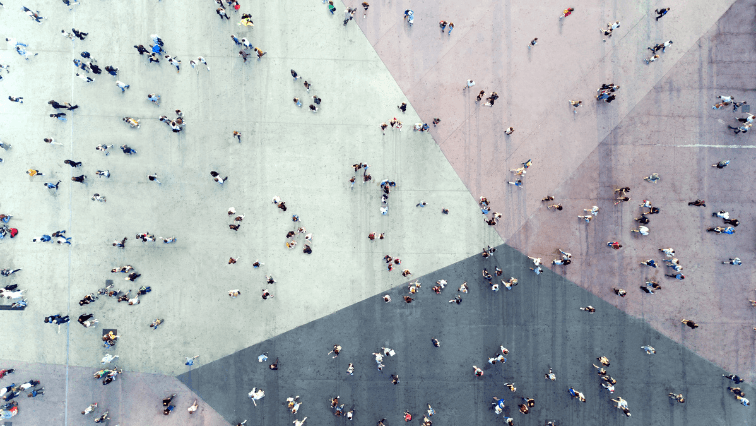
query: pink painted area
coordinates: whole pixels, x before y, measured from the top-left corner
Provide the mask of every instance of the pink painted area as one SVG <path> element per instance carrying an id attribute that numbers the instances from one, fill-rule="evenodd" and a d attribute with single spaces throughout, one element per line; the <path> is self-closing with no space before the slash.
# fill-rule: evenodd
<path id="1" fill-rule="evenodd" d="M 748 145 L 752 135 L 733 135 L 719 120 L 734 125 L 733 111 L 711 111 L 716 95 L 727 94 L 756 103 L 746 92 L 756 77 L 750 65 L 756 50 L 748 41 L 754 0 L 705 2 L 701 0 L 671 4 L 673 11 L 657 23 L 652 12 L 627 3 L 611 10 L 597 0 L 577 7 L 573 15 L 560 21 L 557 16 L 567 4 L 551 2 L 536 4 L 484 1 L 471 5 L 446 0 L 373 4 L 364 20 L 360 9 L 358 23 L 420 116 L 428 123 L 436 116 L 443 120 L 431 133 L 475 199 L 484 195 L 504 218 L 496 228 L 505 241 L 527 254 L 547 257 L 559 247 L 574 253 L 574 264 L 555 270 L 635 316 L 643 317 L 658 330 L 726 369 L 756 380 L 756 310 L 746 300 L 755 298 L 753 205 L 746 194 L 753 184 L 755 149 L 693 148 L 681 145 Z M 648 258 L 662 259 L 657 248 L 674 246 L 689 278 L 683 282 L 666 280 L 663 269 L 643 270 L 637 263 Z M 651 218 L 651 236 L 639 238 L 631 232 L 641 199 L 650 198 L 663 212 Z M 743 222 L 735 236 L 715 235 L 703 231 L 722 222 L 710 216 L 714 209 L 725 209 Z M 612 105 L 594 101 L 597 86 L 609 82 L 622 86 Z M 671 39 L 674 43 L 655 64 L 645 65 L 642 60 L 651 54 L 645 47 Z M 508 171 L 533 158 L 523 189 L 505 184 L 515 177 Z M 631 186 L 631 203 L 612 206 L 614 185 Z M 480 89 L 501 95 L 493 108 L 475 104 L 475 96 Z M 655 295 L 644 295 L 638 287 L 655 275 L 665 289 Z M 598 218 L 587 226 L 575 217 L 594 204 L 602 207 Z M 598 29 L 617 19 L 623 24 L 607 42 L 602 42 Z M 548 212 L 540 199 L 549 193 L 566 206 L 562 212 Z M 406 7 L 415 11 L 415 25 L 409 29 L 401 18 Z M 678 322 L 683 315 L 697 321 L 702 327 L 691 331 Z M 455 22 L 453 34 L 440 34 L 439 19 Z M 652 172 L 662 173 L 662 182 L 654 186 L 641 179 Z M 735 161 L 723 171 L 709 167 L 724 157 Z M 626 246 L 618 253 L 606 247 L 606 241 L 619 239 Z M 708 208 L 688 207 L 686 202 L 705 197 Z M 734 255 L 744 260 L 741 267 L 720 264 Z M 625 288 L 630 295 L 621 300 L 611 291 L 614 286 Z M 584 101 L 577 115 L 572 113 L 569 99 Z M 470 92 L 462 90 L 468 77 L 477 83 Z M 527 43 L 538 36 L 538 45 L 528 50 Z M 502 133 L 510 125 L 516 130 L 510 137 Z"/>

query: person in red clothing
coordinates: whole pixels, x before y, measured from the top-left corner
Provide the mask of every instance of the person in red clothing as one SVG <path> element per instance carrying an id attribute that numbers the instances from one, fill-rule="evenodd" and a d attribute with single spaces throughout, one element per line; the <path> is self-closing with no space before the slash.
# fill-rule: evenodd
<path id="1" fill-rule="evenodd" d="M 618 242 L 608 242 L 607 245 L 608 246 L 616 250 L 620 249 L 623 246 Z"/>
<path id="2" fill-rule="evenodd" d="M 412 420 L 412 415 L 407 411 L 405 411 L 404 416 L 405 423 L 406 422 L 408 422 Z"/>
<path id="3" fill-rule="evenodd" d="M 560 19 L 564 18 L 565 17 L 572 15 L 570 14 L 576 9 L 572 8 L 569 8 L 564 10 L 562 16 L 561 14 Z"/>

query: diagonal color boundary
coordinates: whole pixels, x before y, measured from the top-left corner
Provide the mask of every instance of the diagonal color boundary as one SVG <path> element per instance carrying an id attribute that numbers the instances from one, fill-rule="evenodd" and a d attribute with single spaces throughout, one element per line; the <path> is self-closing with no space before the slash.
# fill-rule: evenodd
<path id="1" fill-rule="evenodd" d="M 608 372 L 618 381 L 616 395 L 628 399 L 635 423 L 642 424 L 705 424 L 756 425 L 749 409 L 738 404 L 725 389 L 730 382 L 720 376 L 726 372 L 664 336 L 639 319 L 630 316 L 550 270 L 539 276 L 528 270 L 532 263 L 515 249 L 502 244 L 492 260 L 474 256 L 419 278 L 422 288 L 410 305 L 400 301 L 407 291 L 403 284 L 389 291 L 393 301 L 387 304 L 376 296 L 181 375 L 178 378 L 233 424 L 247 418 L 254 425 L 282 425 L 294 421 L 284 406 L 286 397 L 299 395 L 303 403 L 298 416 L 319 425 L 330 418 L 328 399 L 338 395 L 347 410 L 355 408 L 357 424 L 373 424 L 383 417 L 391 424 L 398 424 L 405 409 L 418 416 L 429 402 L 438 411 L 433 420 L 443 424 L 483 424 L 496 421 L 488 406 L 493 396 L 505 397 L 510 415 L 521 416 L 515 407 L 523 396 L 537 400 L 530 420 L 556 419 L 562 424 L 604 425 L 620 423 L 625 416 L 611 405 L 609 392 L 602 389 L 592 364 L 598 356 L 605 355 L 612 361 Z M 510 291 L 492 292 L 481 276 L 483 266 L 493 271 L 495 264 L 504 270 L 504 277 L 517 276 L 521 283 Z M 396 357 L 386 357 L 384 372 L 377 371 L 372 353 L 385 346 L 395 349 Z M 501 343 L 510 350 L 506 365 L 487 365 L 487 358 L 496 354 Z M 457 294 L 456 287 L 465 280 L 471 289 L 460 305 L 446 302 Z M 254 406 L 246 394 L 254 387 L 265 389 L 266 397 Z M 279 362 L 279 371 L 268 370 L 269 362 L 259 363 L 256 356 L 266 352 Z M 570 385 L 587 395 L 586 405 L 571 399 L 566 390 Z M 440 296 L 433 293 L 429 288 L 440 278 L 450 282 Z M 666 394 L 682 392 L 689 403 L 671 403 Z M 337 360 L 327 354 L 334 343 L 344 347 Z M 471 365 L 485 367 L 484 378 L 474 378 Z M 543 379 L 550 366 L 558 376 L 556 383 Z M 646 344 L 656 347 L 657 355 L 647 355 L 639 348 Z M 598 311 L 591 315 L 577 308 L 592 304 Z M 517 391 L 512 393 L 502 386 L 506 382 L 515 382 Z M 399 374 L 400 384 L 391 385 L 390 374 Z M 346 373 L 348 363 L 355 364 L 355 376 Z M 440 349 L 431 345 L 431 337 L 440 339 Z M 752 392 L 751 386 L 742 386 L 746 393 Z"/>

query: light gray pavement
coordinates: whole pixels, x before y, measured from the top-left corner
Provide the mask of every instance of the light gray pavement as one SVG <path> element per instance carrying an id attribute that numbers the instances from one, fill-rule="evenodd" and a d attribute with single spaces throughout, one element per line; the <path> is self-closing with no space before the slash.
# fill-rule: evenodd
<path id="1" fill-rule="evenodd" d="M 473 7 L 457 2 L 422 2 L 371 6 L 369 17 L 359 23 L 425 122 L 439 116 L 443 123 L 432 131 L 442 150 L 475 197 L 486 196 L 505 218 L 496 228 L 507 242 L 527 254 L 549 256 L 557 246 L 581 254 L 567 270 L 569 278 L 636 316 L 641 316 L 667 335 L 691 347 L 713 362 L 753 379 L 756 369 L 753 326 L 756 321 L 746 299 L 753 298 L 752 268 L 728 269 L 717 263 L 739 254 L 750 265 L 752 234 L 741 226 L 737 242 L 711 238 L 700 231 L 711 225 L 711 207 L 704 213 L 688 209 L 686 203 L 700 197 L 716 201 L 746 224 L 750 222 L 749 204 L 739 194 L 749 183 L 719 180 L 718 176 L 751 177 L 752 151 L 715 146 L 750 144 L 746 135 L 734 137 L 718 119 L 734 124 L 731 111 L 710 111 L 716 95 L 730 93 L 740 100 L 746 99 L 754 76 L 749 67 L 755 52 L 747 40 L 753 28 L 748 18 L 753 1 L 691 2 L 632 4 L 579 3 L 571 16 L 559 21 L 559 11 L 570 5 L 550 2 L 525 6 L 504 2 L 479 2 Z M 636 263 L 657 254 L 657 247 L 673 246 L 686 255 L 681 260 L 693 277 L 685 282 L 685 293 L 665 292 L 662 297 L 642 298 L 636 281 L 644 282 Z M 622 206 L 623 216 L 608 216 L 614 185 L 627 185 L 647 192 L 632 192 L 634 200 L 649 197 L 665 212 L 653 221 L 653 238 L 628 242 L 638 209 Z M 613 104 L 594 104 L 595 88 L 608 81 L 622 86 Z M 531 157 L 534 161 L 521 191 L 506 184 L 514 176 L 508 171 Z M 675 43 L 650 67 L 641 61 L 651 53 L 645 47 L 670 39 Z M 605 210 L 587 229 L 574 217 L 597 203 Z M 502 95 L 493 109 L 475 105 L 474 96 L 480 89 Z M 684 315 L 709 324 L 693 335 L 683 332 L 678 318 Z M 547 194 L 557 195 L 567 209 L 562 213 L 547 212 L 540 201 Z M 623 25 L 603 44 L 597 29 L 619 19 Z M 723 174 L 714 174 L 709 165 L 726 157 L 739 159 Z M 665 176 L 663 184 L 649 188 L 640 178 L 656 170 Z M 605 242 L 620 238 L 626 246 L 625 254 L 606 253 Z M 406 7 L 414 9 L 416 23 L 410 30 L 400 18 Z M 437 24 L 440 19 L 456 22 L 452 35 L 442 34 Z M 613 286 L 627 287 L 632 296 L 621 300 L 612 293 Z M 655 22 L 653 9 L 667 6 L 673 9 L 667 16 Z M 468 77 L 478 82 L 471 92 L 463 95 L 461 89 Z M 583 100 L 584 106 L 574 115 L 566 100 Z M 509 138 L 501 132 L 510 125 L 517 129 Z M 529 51 L 525 45 L 535 36 L 539 44 Z M 727 281 L 712 286 L 720 276 Z"/>
<path id="2" fill-rule="evenodd" d="M 29 399 L 25 393 L 15 399 L 19 402 L 19 414 L 10 420 L 15 425 L 58 425 L 71 424 L 76 425 L 93 424 L 93 418 L 109 411 L 110 425 L 148 425 L 158 419 L 161 425 L 221 426 L 228 424 L 214 409 L 193 393 L 174 377 L 143 373 L 127 372 L 118 376 L 115 381 L 103 387 L 100 380 L 93 379 L 93 373 L 105 367 L 76 367 L 52 364 L 27 363 L 15 361 L 3 361 L 2 369 L 15 368 L 16 372 L 0 380 L 0 386 L 4 387 L 13 383 L 20 384 L 30 380 L 39 380 L 46 394 Z M 162 399 L 176 393 L 172 403 L 177 408 L 168 416 L 163 415 Z M 96 402 L 98 406 L 93 413 L 85 415 L 81 414 L 89 405 Z M 197 411 L 191 416 L 187 410 L 196 399 L 199 405 Z M 118 362 L 109 364 L 111 369 Z"/>
<path id="3" fill-rule="evenodd" d="M 24 96 L 24 104 L 0 102 L 1 139 L 13 145 L 0 169 L 6 193 L 0 208 L 15 217 L 11 223 L 20 229 L 20 236 L 0 245 L 4 267 L 24 267 L 12 280 L 30 291 L 27 311 L 1 313 L 8 330 L 24 330 L 11 336 L 15 350 L 0 352 L 0 358 L 91 367 L 102 355 L 97 331 L 74 325 L 64 334 L 42 323 L 42 316 L 69 310 L 72 317 L 94 311 L 104 328 L 118 328 L 123 369 L 171 375 L 185 371 L 182 357 L 201 354 L 200 363 L 208 362 L 352 304 L 404 281 L 398 271 L 387 273 L 381 259 L 386 254 L 400 257 L 413 274 L 424 274 L 479 252 L 485 244 L 499 244 L 502 239 L 484 224 L 470 195 L 429 135 L 410 131 L 417 117 L 410 109 L 404 117 L 405 131 L 382 136 L 378 124 L 397 114 L 396 105 L 406 99 L 356 25 L 345 28 L 319 2 L 305 6 L 295 2 L 269 2 L 242 7 L 253 15 L 255 29 L 242 30 L 234 21 L 220 22 L 211 3 L 194 9 L 147 1 L 134 5 L 83 3 L 72 13 L 60 3 L 40 11 L 47 19 L 37 26 L 12 3 L 0 15 L 8 36 L 14 36 L 40 55 L 27 62 L 6 48 L 1 57 L 12 66 L 2 83 L 3 95 Z M 153 288 L 139 306 L 125 306 L 110 298 L 79 309 L 77 300 L 103 286 L 106 279 L 116 279 L 116 288 L 136 290 L 142 284 Z M 123 95 L 109 75 L 98 75 L 90 86 L 76 78 L 72 61 L 83 49 L 92 53 L 101 67 L 112 64 L 120 68 L 119 79 L 132 85 Z M 168 63 L 150 66 L 131 46 L 138 43 L 148 45 L 153 32 L 164 38 L 166 50 L 183 61 L 180 75 Z M 312 256 L 305 256 L 300 247 L 290 252 L 284 246 L 286 232 L 292 229 L 291 214 L 298 214 L 314 241 Z M 324 98 L 317 115 L 296 108 L 291 98 L 308 96 L 300 81 L 294 83 L 288 73 L 292 67 L 313 84 L 312 93 Z M 243 64 L 229 34 L 245 36 L 268 52 L 262 61 Z M 73 247 L 33 244 L 30 239 L 65 228 L 73 240 Z M 48 99 L 80 104 L 65 124 L 49 117 Z M 188 124 L 185 132 L 177 136 L 156 119 L 181 108 Z M 349 190 L 352 163 L 369 162 L 373 181 Z M 388 217 L 380 216 L 380 179 L 396 180 Z M 149 231 L 160 237 L 177 237 L 176 245 L 135 242 L 134 234 Z M 143 276 L 134 284 L 108 271 L 124 264 L 131 264 Z M 231 206 L 247 216 L 238 232 L 228 230 L 226 209 Z M 90 176 L 86 185 L 70 182 L 71 168 L 61 162 L 69 157 L 85 164 L 72 172 Z M 91 33 L 86 41 L 72 43 L 57 32 L 72 26 Z M 269 287 L 276 298 L 263 302 L 259 295 L 268 273 L 278 282 Z M 191 71 L 188 61 L 199 54 L 206 58 L 212 70 Z M 108 158 L 93 149 L 99 142 L 117 145 Z M 120 120 L 124 115 L 142 119 L 141 129 L 132 129 Z M 211 169 L 230 177 L 222 188 L 210 178 Z M 270 202 L 277 194 L 290 206 L 285 215 Z M 64 180 L 58 193 L 53 195 L 41 182 Z M 366 237 L 369 231 L 386 232 L 386 240 L 372 243 Z M 134 16 L 117 23 L 117 37 L 109 32 L 114 16 Z M 139 152 L 130 158 L 116 149 L 123 143 Z M 163 96 L 160 108 L 145 98 L 152 91 Z M 129 237 L 125 250 L 111 247 L 112 240 Z M 167 320 L 156 332 L 146 326 L 157 317 Z M 94 175 L 96 169 L 109 169 L 113 177 L 101 180 Z M 35 167 L 47 175 L 31 179 L 23 172 Z M 52 136 L 65 146 L 45 146 L 42 138 Z M 94 192 L 108 197 L 106 204 L 89 201 Z M 244 294 L 232 301 L 226 291 L 239 288 Z M 147 181 L 146 175 L 157 172 L 162 185 Z M 242 144 L 231 137 L 234 129 L 243 132 Z M 237 265 L 226 265 L 229 256 L 242 257 Z M 255 258 L 266 264 L 261 270 L 252 270 Z M 430 204 L 425 210 L 414 207 L 422 199 Z M 441 215 L 441 207 L 450 208 L 451 215 Z"/>

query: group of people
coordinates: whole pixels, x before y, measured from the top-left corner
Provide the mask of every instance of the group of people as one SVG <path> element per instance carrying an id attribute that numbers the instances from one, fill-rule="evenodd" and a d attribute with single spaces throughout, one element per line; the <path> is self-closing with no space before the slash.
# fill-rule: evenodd
<path id="1" fill-rule="evenodd" d="M 0 397 L 4 403 L 0 407 L 0 420 L 6 420 L 11 418 L 18 414 L 18 400 L 14 399 L 26 393 L 28 398 L 33 398 L 44 394 L 44 387 L 38 387 L 41 381 L 35 380 L 30 380 L 19 385 L 12 383 L 4 387 L 0 388 Z M 14 368 L 0 370 L 0 380 L 8 375 L 16 373 Z"/>
<path id="2" fill-rule="evenodd" d="M 747 112 L 745 117 L 736 118 L 736 122 L 740 123 L 736 126 L 728 125 L 729 129 L 733 130 L 734 134 L 747 133 L 751 128 L 754 122 L 754 115 Z M 739 108 L 747 104 L 747 101 L 740 102 L 736 102 L 732 96 L 721 95 L 718 96 L 719 102 L 714 105 L 711 109 L 719 110 L 732 105 L 733 107 L 733 112 L 737 112 Z"/>

